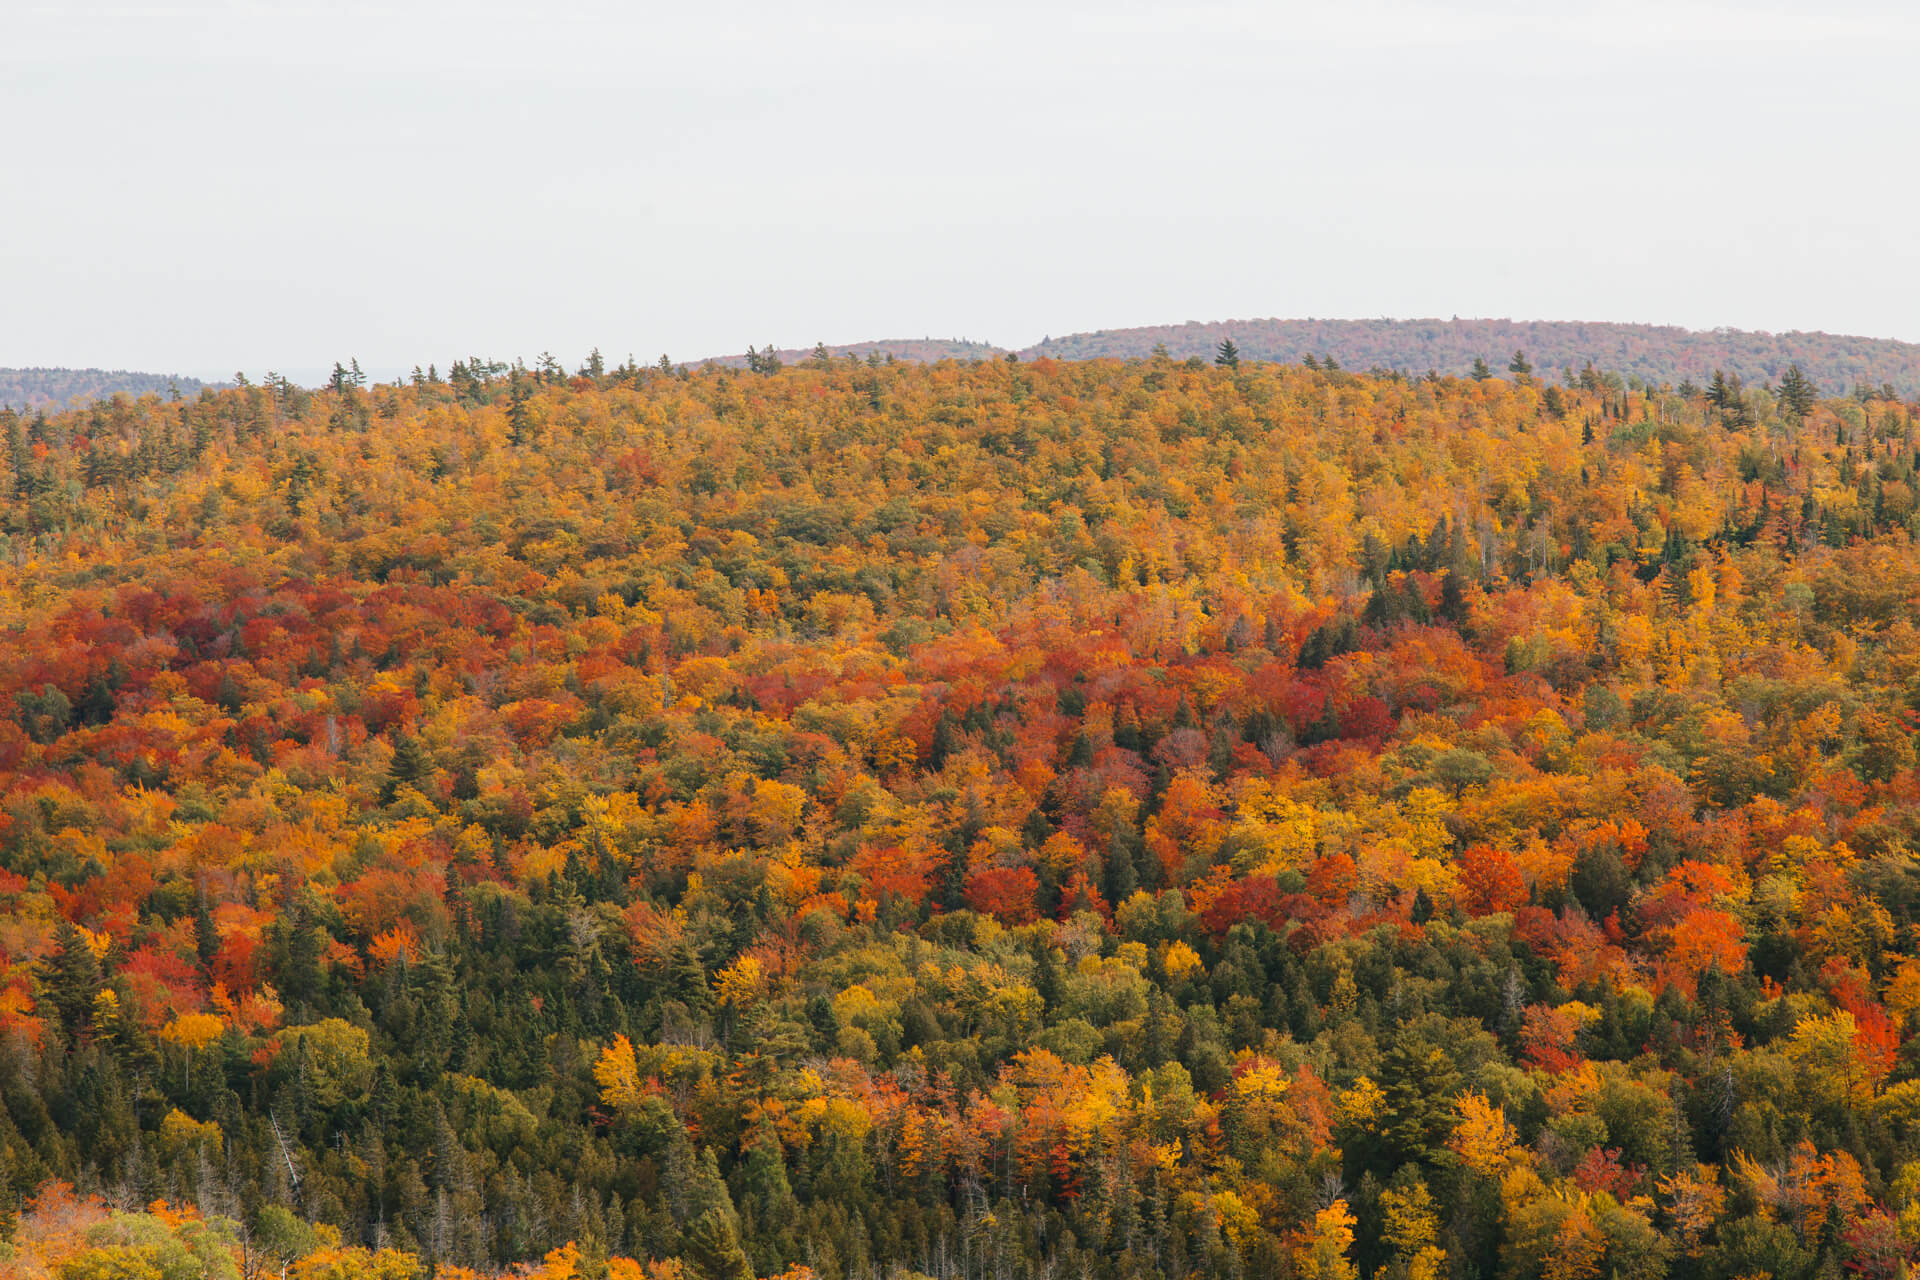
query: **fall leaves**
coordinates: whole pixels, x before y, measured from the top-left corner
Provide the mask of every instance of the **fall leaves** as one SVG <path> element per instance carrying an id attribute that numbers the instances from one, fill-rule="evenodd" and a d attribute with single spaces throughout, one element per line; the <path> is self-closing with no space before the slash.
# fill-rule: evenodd
<path id="1" fill-rule="evenodd" d="M 1909 841 L 1919 816 L 1911 408 L 1891 403 L 1729 428 L 1677 391 L 1534 387 L 1146 361 L 587 375 L 328 391 L 301 405 L 260 387 L 8 423 L 23 439 L 0 460 L 0 878 L 0 1049 L 25 1101 L 0 1138 L 16 1170 L 137 1169 L 175 1196 L 224 1176 L 244 1204 L 296 1197 L 343 1232 L 282 1260 L 323 1278 L 410 1267 L 415 1256 L 634 1280 L 816 1263 L 827 1280 L 939 1256 L 946 1268 L 1100 1274 L 1651 1276 L 1680 1261 L 1731 1277 L 1786 1265 L 1883 1267 L 1915 1232 L 1920 1091 L 1906 1048 L 1920 999 Z M 197 442 L 165 467 L 140 465 L 159 433 Z"/>

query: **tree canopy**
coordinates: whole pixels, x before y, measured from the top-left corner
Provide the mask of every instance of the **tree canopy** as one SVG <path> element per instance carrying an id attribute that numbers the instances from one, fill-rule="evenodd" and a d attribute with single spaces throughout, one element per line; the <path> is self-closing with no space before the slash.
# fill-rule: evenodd
<path id="1" fill-rule="evenodd" d="M 739 369 L 464 360 L 398 384 L 254 385 L 0 419 L 0 1262 L 30 1276 L 459 1279 L 516 1265 L 547 1280 L 886 1274 L 1331 1277 L 1903 1274 L 1920 1242 L 1920 924 L 1915 406 L 1895 399 L 1786 401 L 1722 375 L 1707 394 L 1639 389 L 1601 372 L 1557 385 L 1178 358 L 887 363 L 826 352 Z"/>

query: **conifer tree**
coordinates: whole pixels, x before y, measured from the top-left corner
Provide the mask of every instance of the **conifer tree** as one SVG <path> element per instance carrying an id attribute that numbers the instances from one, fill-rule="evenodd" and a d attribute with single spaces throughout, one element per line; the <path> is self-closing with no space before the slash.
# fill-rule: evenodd
<path id="1" fill-rule="evenodd" d="M 62 1026 L 69 1036 L 76 1036 L 88 1026 L 97 992 L 101 989 L 101 973 L 99 963 L 92 947 L 76 926 L 61 918 L 54 931 L 55 951 L 41 962 L 40 981 L 46 999 L 57 1012 Z"/>
<path id="2" fill-rule="evenodd" d="M 418 739 L 411 734 L 399 734 L 396 739 L 387 777 L 382 789 L 382 803 L 392 803 L 400 787 L 413 785 L 431 773 L 431 764 Z"/>
<path id="3" fill-rule="evenodd" d="M 1811 414 L 1817 401 L 1817 388 L 1795 362 L 1782 376 L 1776 395 L 1782 411 L 1796 420 L 1803 420 Z"/>
<path id="4" fill-rule="evenodd" d="M 734 1225 L 723 1212 L 714 1208 L 689 1225 L 682 1238 L 682 1258 L 697 1280 L 753 1280 L 753 1268 L 740 1244 Z"/>

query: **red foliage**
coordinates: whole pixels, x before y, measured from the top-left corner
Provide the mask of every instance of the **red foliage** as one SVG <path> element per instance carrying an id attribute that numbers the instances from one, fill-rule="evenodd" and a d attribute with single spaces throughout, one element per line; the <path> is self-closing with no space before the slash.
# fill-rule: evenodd
<path id="1" fill-rule="evenodd" d="M 934 876 L 942 865 L 938 853 L 926 850 L 914 851 L 896 846 L 862 848 L 849 863 L 850 869 L 863 878 L 866 895 L 879 902 L 902 901 L 917 907 L 927 899 Z"/>
<path id="2" fill-rule="evenodd" d="M 978 871 L 968 876 L 964 884 L 963 895 L 969 907 L 978 912 L 992 916 L 1006 924 L 1017 925 L 1032 923 L 1038 914 L 1035 898 L 1039 887 L 1037 877 L 1031 869 L 1024 867 L 997 867 Z"/>
<path id="3" fill-rule="evenodd" d="M 1511 854 L 1487 845 L 1473 845 L 1461 855 L 1461 885 L 1464 905 L 1469 914 L 1476 917 L 1501 912 L 1513 912 L 1528 904 L 1530 895 L 1518 864 Z"/>
<path id="4" fill-rule="evenodd" d="M 1640 1166 L 1622 1166 L 1620 1162 L 1620 1148 L 1606 1149 L 1595 1147 L 1588 1150 L 1571 1174 L 1572 1179 L 1582 1190 L 1590 1192 L 1604 1191 L 1623 1202 L 1629 1200 L 1643 1179 L 1646 1171 Z"/>
<path id="5" fill-rule="evenodd" d="M 1338 909 L 1346 905 L 1358 884 L 1357 866 L 1351 856 L 1343 852 L 1316 859 L 1307 874 L 1306 893 L 1328 909 Z"/>
<path id="6" fill-rule="evenodd" d="M 1231 882 L 1199 913 L 1203 927 L 1216 937 L 1223 936 L 1236 923 L 1252 920 L 1262 920 L 1277 929 L 1284 917 L 1281 907 L 1281 895 L 1278 884 L 1269 876 Z"/>

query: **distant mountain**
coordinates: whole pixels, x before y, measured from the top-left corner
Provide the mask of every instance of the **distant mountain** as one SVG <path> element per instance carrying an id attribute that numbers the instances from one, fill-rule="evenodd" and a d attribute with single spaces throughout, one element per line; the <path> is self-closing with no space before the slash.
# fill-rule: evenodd
<path id="1" fill-rule="evenodd" d="M 889 339 L 828 346 L 827 351 L 835 357 L 856 356 L 864 358 L 870 354 L 923 363 L 931 363 L 946 359 L 967 360 L 999 357 L 1006 354 L 1006 348 L 960 339 L 917 339 Z M 773 352 L 784 364 L 793 364 L 814 355 L 813 348 L 800 349 L 779 349 Z M 748 357 L 744 353 L 709 358 L 695 363 L 709 363 L 725 367 L 747 367 Z"/>
<path id="2" fill-rule="evenodd" d="M 1097 331 L 1047 339 L 1018 353 L 1024 358 L 1145 357 L 1160 343 L 1174 356 L 1212 358 L 1222 340 L 1232 339 L 1242 359 L 1294 363 L 1331 354 L 1344 367 L 1356 371 L 1376 367 L 1413 373 L 1465 374 L 1478 357 L 1503 376 L 1515 351 L 1523 351 L 1538 377 L 1551 380 L 1564 368 L 1579 372 L 1589 361 L 1599 370 L 1637 377 L 1650 384 L 1705 383 L 1717 368 L 1755 386 L 1777 379 L 1794 362 L 1827 393 L 1847 393 L 1861 383 L 1876 388 L 1888 383 L 1905 396 L 1920 392 L 1920 344 L 1816 332 L 1773 333 L 1732 329 L 1698 331 L 1670 326 L 1593 322 L 1518 321 L 1456 318 L 1400 320 L 1256 319 Z"/>
<path id="3" fill-rule="evenodd" d="M 197 394 L 206 383 L 190 377 L 119 370 L 50 368 L 0 368 L 0 407 L 23 409 L 66 407 L 76 398 L 91 400 L 123 392 L 136 397 L 149 392 L 168 396 L 176 387 L 182 396 Z"/>
<path id="4" fill-rule="evenodd" d="M 1816 332 L 1773 333 L 1725 328 L 1701 331 L 1672 326 L 1601 322 L 1474 319 L 1348 320 L 1266 318 L 1104 330 L 1046 338 L 1015 353 L 1024 359 L 1146 358 L 1161 344 L 1175 358 L 1213 358 L 1221 342 L 1231 337 L 1243 360 L 1294 363 L 1331 356 L 1349 370 L 1386 369 L 1412 373 L 1467 374 L 1478 357 L 1503 377 L 1515 352 L 1523 352 L 1538 378 L 1554 382 L 1565 369 L 1578 373 L 1587 365 L 1653 385 L 1708 382 L 1716 368 L 1756 387 L 1776 380 L 1795 362 L 1827 394 L 1846 394 L 1862 384 L 1877 389 L 1889 384 L 1904 397 L 1920 394 L 1920 343 Z M 915 362 L 996 358 L 1009 354 L 1006 348 L 968 340 L 923 338 L 883 340 L 828 346 L 833 356 L 878 354 Z M 782 349 L 774 352 L 784 365 L 812 356 L 812 349 Z M 739 353 L 705 361 L 727 367 L 746 367 L 748 356 Z"/>

